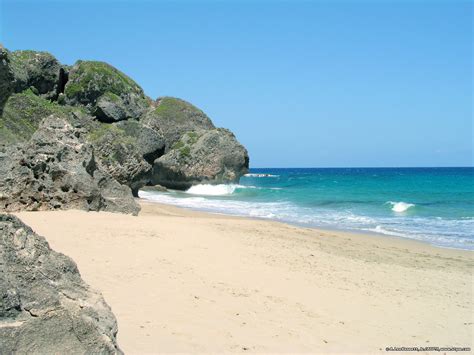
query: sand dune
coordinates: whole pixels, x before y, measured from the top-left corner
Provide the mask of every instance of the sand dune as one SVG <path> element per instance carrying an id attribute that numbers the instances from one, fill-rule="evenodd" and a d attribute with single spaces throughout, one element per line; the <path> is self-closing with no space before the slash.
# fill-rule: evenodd
<path id="1" fill-rule="evenodd" d="M 76 211 L 22 212 L 16 214 L 51 243 L 52 248 L 71 256 L 77 263 L 85 281 L 102 292 L 117 318 L 119 327 L 118 341 L 123 350 L 130 354 L 178 352 L 379 352 L 390 346 L 473 346 L 472 289 L 473 252 L 442 249 L 407 240 L 300 228 L 279 223 L 207 214 L 142 202 L 142 211 L 138 217 L 119 214 Z"/>

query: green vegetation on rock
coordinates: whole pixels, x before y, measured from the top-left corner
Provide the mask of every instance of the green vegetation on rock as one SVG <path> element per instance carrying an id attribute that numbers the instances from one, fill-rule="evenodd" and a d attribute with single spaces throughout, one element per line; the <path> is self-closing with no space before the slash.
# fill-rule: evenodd
<path id="1" fill-rule="evenodd" d="M 141 87 L 126 75 L 107 63 L 95 61 L 78 61 L 72 68 L 69 74 L 69 79 L 65 87 L 65 101 L 70 104 L 75 105 L 82 105 L 88 107 L 92 113 L 98 119 L 104 122 L 113 122 L 133 118 L 138 119 L 149 105 L 149 99 L 145 96 Z"/>
<path id="2" fill-rule="evenodd" d="M 4 107 L 2 116 L 0 118 L 0 140 L 3 143 L 14 143 L 28 140 L 36 130 L 43 119 L 53 114 L 64 115 L 68 112 L 68 108 L 57 104 L 34 94 L 31 89 L 20 93 L 11 95 L 7 100 Z"/>
<path id="3" fill-rule="evenodd" d="M 172 149 L 178 152 L 179 152 L 180 158 L 183 159 L 190 157 L 191 153 L 191 149 L 193 145 L 197 142 L 202 135 L 202 133 L 192 131 L 186 133 L 182 136 L 180 140 L 173 144 Z"/>
<path id="4" fill-rule="evenodd" d="M 169 120 L 174 121 L 178 123 L 183 123 L 189 120 L 190 116 L 196 115 L 205 117 L 207 118 L 203 111 L 200 110 L 194 106 L 183 100 L 177 98 L 169 97 L 164 97 L 159 99 L 158 100 L 158 104 L 154 111 L 157 119 L 164 120 Z"/>
<path id="5" fill-rule="evenodd" d="M 34 51 L 30 50 L 18 50 L 9 53 L 9 58 L 11 69 L 14 74 L 15 84 L 15 91 L 18 92 L 22 91 L 31 86 L 35 88 L 41 95 L 45 94 L 48 98 L 52 98 L 56 96 L 56 90 L 61 66 L 54 56 L 47 52 Z"/>
<path id="6" fill-rule="evenodd" d="M 131 92 L 144 94 L 142 90 L 131 78 L 110 65 L 106 63 L 97 61 L 78 61 L 71 71 L 69 81 L 66 86 L 65 91 L 66 98 L 77 98 L 82 104 L 89 104 L 91 99 L 96 99 L 103 94 L 108 93 L 109 97 L 114 97 L 115 100 L 119 100 L 119 96 Z"/>
<path id="7" fill-rule="evenodd" d="M 189 144 L 193 144 L 196 143 L 200 136 L 197 132 L 189 132 L 185 134 L 187 135 Z"/>
<path id="8" fill-rule="evenodd" d="M 88 209 L 110 209 L 113 204 L 119 210 L 131 211 L 130 207 L 121 208 L 110 199 L 101 206 L 103 195 L 97 195 L 97 204 L 91 207 L 89 186 L 98 191 L 104 187 L 105 180 L 110 188 L 118 192 L 117 187 L 127 185 L 136 197 L 140 188 L 151 183 L 182 189 L 204 181 L 215 183 L 235 181 L 248 169 L 248 154 L 230 132 L 216 128 L 204 112 L 186 101 L 176 98 L 164 97 L 152 102 L 135 81 L 107 63 L 95 61 L 79 61 L 72 67 L 62 65 L 49 52 L 21 51 L 10 52 L 0 46 L 0 158 L 11 163 L 3 174 L 0 184 L 18 192 L 7 204 L 14 203 L 12 209 L 22 209 L 25 197 L 33 206 L 45 206 L 52 209 L 77 206 L 76 202 Z M 38 179 L 39 173 L 47 179 L 64 177 L 64 186 L 59 186 L 52 180 L 48 191 Z M 17 188 L 17 183 L 24 174 L 24 165 L 18 163 L 30 158 L 31 176 L 24 179 L 24 185 Z M 69 179 L 77 181 L 77 192 L 84 191 L 88 193 L 72 200 L 68 199 L 71 189 Z M 16 161 L 10 157 L 11 152 L 17 152 Z M 70 163 L 65 171 L 62 167 L 67 159 Z M 44 157 L 43 151 L 49 155 L 43 163 L 39 160 Z M 64 151 L 66 155 L 56 155 L 56 151 Z M 78 170 L 86 175 L 77 175 Z"/>
<path id="9" fill-rule="evenodd" d="M 111 124 L 103 123 L 98 123 L 97 127 L 88 134 L 88 138 L 91 143 L 99 143 L 105 140 L 110 140 L 113 144 L 118 145 L 122 144 L 127 145 L 133 145 L 134 141 L 133 137 L 127 134 L 123 129 Z"/>
<path id="10" fill-rule="evenodd" d="M 160 132 L 164 138 L 166 146 L 166 151 L 169 151 L 173 146 L 186 132 L 213 129 L 214 126 L 208 116 L 202 111 L 188 102 L 177 98 L 169 97 L 158 98 L 155 109 L 149 110 L 141 120 L 144 124 Z"/>

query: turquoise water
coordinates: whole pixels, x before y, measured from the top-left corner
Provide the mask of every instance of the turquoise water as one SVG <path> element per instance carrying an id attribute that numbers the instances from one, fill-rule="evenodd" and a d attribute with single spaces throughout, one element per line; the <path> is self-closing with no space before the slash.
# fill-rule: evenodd
<path id="1" fill-rule="evenodd" d="M 251 169 L 250 173 L 243 177 L 238 185 L 198 185 L 185 192 L 172 191 L 165 193 L 160 193 L 145 191 L 140 192 L 141 197 L 155 201 L 201 210 L 261 218 L 267 218 L 305 226 L 374 232 L 424 241 L 439 246 L 474 250 L 474 168 L 355 168 L 339 169 Z"/>

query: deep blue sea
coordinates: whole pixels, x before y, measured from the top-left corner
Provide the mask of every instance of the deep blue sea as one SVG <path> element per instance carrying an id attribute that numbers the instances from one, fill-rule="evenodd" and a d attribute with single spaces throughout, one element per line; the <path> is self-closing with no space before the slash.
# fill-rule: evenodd
<path id="1" fill-rule="evenodd" d="M 250 173 L 242 177 L 239 184 L 223 185 L 197 185 L 185 192 L 171 191 L 162 193 L 146 191 L 140 191 L 140 197 L 158 202 L 207 211 L 277 220 L 312 227 L 370 232 L 414 239 L 445 247 L 474 250 L 474 168 L 314 168 L 292 169 L 251 169 Z"/>

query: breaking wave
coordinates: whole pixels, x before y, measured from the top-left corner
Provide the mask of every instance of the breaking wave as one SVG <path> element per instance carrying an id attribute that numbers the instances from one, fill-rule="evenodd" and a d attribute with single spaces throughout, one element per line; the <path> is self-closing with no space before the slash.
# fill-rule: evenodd
<path id="1" fill-rule="evenodd" d="M 408 203 L 401 201 L 403 202 L 397 202 L 389 201 L 388 204 L 392 205 L 392 211 L 399 213 L 405 212 L 406 211 L 410 208 L 415 206 L 415 204 Z"/>
<path id="2" fill-rule="evenodd" d="M 215 196 L 219 196 L 230 195 L 234 193 L 237 188 L 243 188 L 243 186 L 235 184 L 220 184 L 216 185 L 206 184 L 198 184 L 200 185 L 195 185 L 189 188 L 186 193 L 194 195 Z"/>
<path id="3" fill-rule="evenodd" d="M 234 184 L 232 185 L 196 185 L 186 192 L 171 191 L 163 193 L 148 191 L 139 191 L 139 196 L 150 201 L 211 212 L 276 220 L 310 227 L 333 228 L 366 231 L 400 237 L 415 239 L 441 246 L 473 250 L 474 244 L 472 237 L 472 231 L 474 227 L 474 219 L 470 218 L 454 220 L 439 218 L 425 218 L 402 214 L 395 219 L 389 216 L 372 216 L 362 215 L 346 209 L 337 210 L 321 208 L 302 207 L 288 201 L 259 202 L 255 201 L 245 201 L 237 199 L 236 190 L 249 188 L 253 191 L 260 191 L 259 187 Z M 392 202 L 393 207 L 400 202 Z M 402 206 L 406 209 L 411 207 Z"/>

